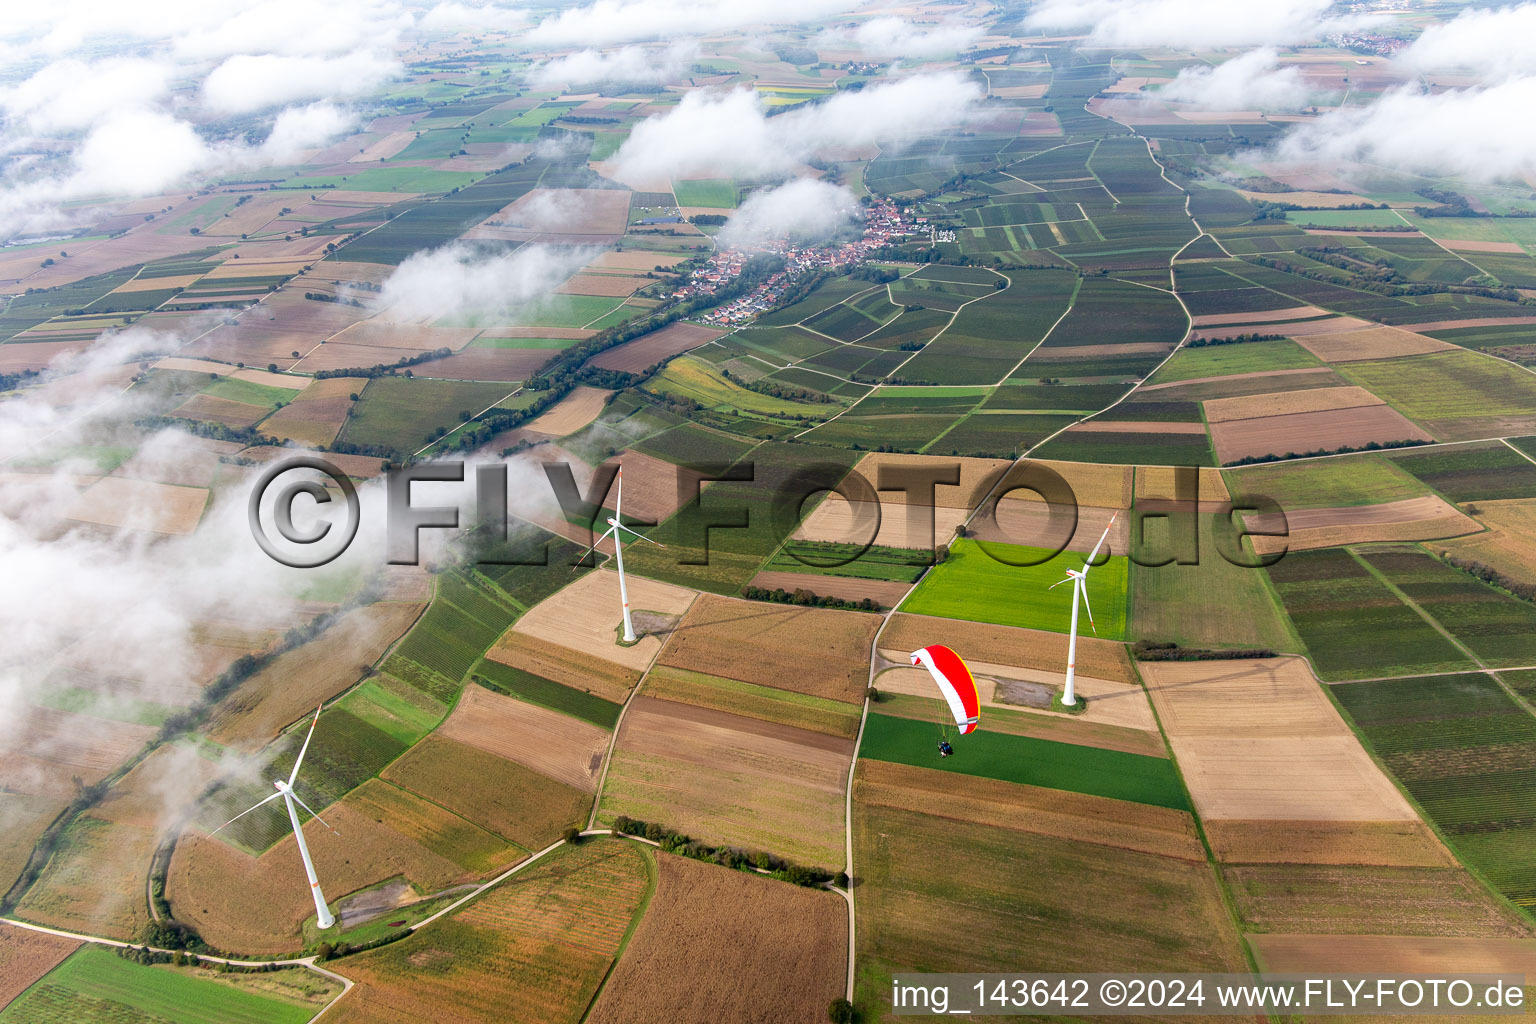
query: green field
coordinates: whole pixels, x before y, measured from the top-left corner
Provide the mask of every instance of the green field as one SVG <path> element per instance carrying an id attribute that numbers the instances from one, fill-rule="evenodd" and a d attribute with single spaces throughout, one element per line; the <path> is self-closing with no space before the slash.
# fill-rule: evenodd
<path id="1" fill-rule="evenodd" d="M 276 404 L 291 401 L 308 381 L 304 378 L 295 378 L 295 389 L 290 389 L 256 384 L 231 378 L 223 378 L 206 387 L 202 393 L 213 397 L 275 409 Z"/>
<path id="2" fill-rule="evenodd" d="M 482 660 L 475 670 L 475 680 L 496 691 L 564 713 L 610 730 L 616 725 L 621 709 L 620 705 L 499 662 Z"/>
<path id="3" fill-rule="evenodd" d="M 1508 897 L 1526 909 L 1536 905 L 1536 860 L 1531 854 L 1536 838 L 1530 810 L 1536 806 L 1536 773 L 1528 767 L 1536 756 L 1536 721 L 1487 674 L 1469 673 L 1332 686 L 1332 693 L 1353 720 L 1364 740 L 1421 806 L 1460 858 Z"/>
<path id="4" fill-rule="evenodd" d="M 1531 417 L 1536 409 L 1536 375 L 1502 360 L 1463 350 L 1397 359 L 1340 364 L 1337 370 L 1352 382 L 1365 387 L 1423 426 L 1439 440 L 1462 440 L 1512 432 L 1497 422 L 1496 417 Z"/>
<path id="5" fill-rule="evenodd" d="M 1406 229 L 1410 226 L 1392 210 L 1369 209 L 1365 210 L 1304 210 L 1290 211 L 1286 218 L 1288 222 L 1299 227 L 1336 228 L 1361 227 L 1398 227 Z"/>
<path id="6" fill-rule="evenodd" d="M 673 181 L 673 191 L 679 207 L 704 207 L 726 209 L 734 208 L 737 204 L 737 190 L 734 182 L 729 179 L 696 179 Z"/>
<path id="7" fill-rule="evenodd" d="M 172 1024 L 299 1024 L 312 1018 L 322 1004 L 278 996 L 274 992 L 230 982 L 239 975 L 218 975 L 196 969 L 138 965 L 100 947 L 88 946 L 76 952 L 0 1011 L 0 1022 L 7 1024 L 37 1024 L 55 1021 L 70 1021 L 82 1024 L 124 1024 L 131 1021 L 163 1021 Z M 300 985 L 318 993 L 327 991 L 327 983 L 306 971 L 300 970 L 282 976 L 297 989 Z"/>
<path id="8" fill-rule="evenodd" d="M 1370 548 L 1363 553 L 1366 562 L 1487 665 L 1494 667 L 1512 667 L 1536 664 L 1536 605 L 1509 595 L 1437 559 L 1418 547 Z"/>
<path id="9" fill-rule="evenodd" d="M 1399 462 L 1370 453 L 1287 464 L 1263 465 L 1227 470 L 1224 477 L 1235 500 L 1268 496 L 1285 509 L 1327 508 L 1379 504 L 1422 496 L 1429 492 L 1425 485 L 1402 469 Z"/>
<path id="10" fill-rule="evenodd" d="M 830 417 L 841 408 L 841 404 L 795 401 L 753 391 L 723 378 L 715 367 L 697 357 L 683 356 L 669 362 L 663 370 L 644 384 L 645 389 L 653 393 L 693 400 L 710 409 L 780 418 L 802 416 L 816 418 Z"/>
<path id="11" fill-rule="evenodd" d="M 948 758 L 939 758 L 935 749 L 939 733 L 938 716 L 947 712 L 939 701 L 934 701 L 935 720 L 927 721 L 872 712 L 867 716 L 859 757 L 1123 800 L 1188 811 L 1188 798 L 1171 760 L 986 730 L 986 708 L 982 712 L 982 725 L 972 734 L 951 739 L 956 754 Z"/>
<path id="12" fill-rule="evenodd" d="M 440 430 L 445 432 L 459 425 L 465 412 L 474 416 L 504 397 L 512 388 L 509 384 L 446 381 L 399 377 L 382 377 L 369 381 L 338 438 L 347 443 L 382 447 L 401 454 L 414 453 L 432 441 Z"/>
<path id="13" fill-rule="evenodd" d="M 1267 571 L 1321 678 L 1331 680 L 1419 674 L 1425 672 L 1466 670 L 1474 664 L 1345 549 L 1336 548 L 1288 554 Z"/>
<path id="14" fill-rule="evenodd" d="M 498 337 L 482 334 L 472 342 L 471 347 L 476 348 L 562 350 L 581 343 L 581 339 L 573 338 Z"/>
<path id="15" fill-rule="evenodd" d="M 566 328 L 582 328 L 602 318 L 622 305 L 625 300 L 621 297 L 556 294 L 545 296 L 541 301 L 519 310 L 512 321 L 521 326 Z"/>
<path id="16" fill-rule="evenodd" d="M 1227 516 L 1212 515 L 1199 517 L 1199 564 L 1181 565 L 1176 562 L 1156 567 L 1137 564 L 1131 569 L 1131 616 L 1135 638 L 1178 642 L 1187 646 L 1214 646 L 1259 647 L 1298 653 L 1302 647 L 1278 603 L 1264 570 L 1234 564 L 1221 552 L 1236 554 Z M 1170 555 L 1168 519 L 1145 519 L 1145 562 Z"/>
<path id="17" fill-rule="evenodd" d="M 1393 456 L 1391 461 L 1453 502 L 1499 500 L 1536 496 L 1536 464 L 1502 443 L 1491 442 L 1486 444 L 1466 445 Z"/>
<path id="18" fill-rule="evenodd" d="M 1154 384 L 1222 376 L 1321 366 L 1322 362 L 1291 339 L 1279 339 L 1270 341 L 1182 348 L 1148 380 Z"/>
<path id="19" fill-rule="evenodd" d="M 1084 555 L 1066 550 L 1040 565 L 1014 566 L 995 559 L 974 539 L 960 539 L 951 544 L 947 560 L 933 569 L 900 607 L 907 612 L 1060 632 L 1069 630 L 1072 600 L 1070 587 L 1046 588 L 1065 578 L 1067 568 L 1082 568 Z M 1125 639 L 1127 623 L 1128 558 L 1112 555 L 1106 563 L 1089 571 L 1087 593 L 1098 631 L 1089 628 L 1086 613 L 1080 617 L 1080 635 L 1116 640 Z M 1051 554 L 1043 549 L 989 542 L 985 547 L 1012 561 L 1034 560 Z"/>

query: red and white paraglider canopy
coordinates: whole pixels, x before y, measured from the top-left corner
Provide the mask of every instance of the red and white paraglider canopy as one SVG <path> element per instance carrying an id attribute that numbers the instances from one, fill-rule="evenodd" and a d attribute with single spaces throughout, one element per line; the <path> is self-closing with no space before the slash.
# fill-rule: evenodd
<path id="1" fill-rule="evenodd" d="M 961 734 L 967 734 L 975 730 L 979 719 L 979 698 L 975 682 L 967 665 L 954 651 L 944 645 L 931 645 L 911 654 L 912 665 L 926 667 L 946 699 Z"/>

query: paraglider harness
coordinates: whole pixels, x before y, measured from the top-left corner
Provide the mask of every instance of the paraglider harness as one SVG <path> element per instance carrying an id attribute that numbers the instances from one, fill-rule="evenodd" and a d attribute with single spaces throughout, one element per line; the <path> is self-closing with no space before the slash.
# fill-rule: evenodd
<path id="1" fill-rule="evenodd" d="M 951 756 L 953 750 L 947 739 L 940 739 L 938 747 L 941 757 L 946 757 Z"/>

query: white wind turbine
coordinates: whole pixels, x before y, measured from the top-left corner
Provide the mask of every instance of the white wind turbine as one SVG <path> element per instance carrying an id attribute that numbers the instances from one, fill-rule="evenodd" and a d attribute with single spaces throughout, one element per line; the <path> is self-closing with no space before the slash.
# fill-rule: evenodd
<path id="1" fill-rule="evenodd" d="M 1048 589 L 1070 582 L 1073 586 L 1073 600 L 1066 676 L 1062 704 L 1068 708 L 1076 705 L 1074 684 L 1075 678 L 1075 656 L 1078 626 L 1078 611 L 1079 599 L 1088 616 L 1091 628 L 1096 632 L 1086 590 L 1086 575 L 1098 553 L 1104 544 L 1118 514 L 1113 513 L 1101 538 L 1085 561 L 1083 569 L 1079 570 L 1067 569 L 1067 578 L 1052 585 Z"/>
<path id="2" fill-rule="evenodd" d="M 295 806 L 296 802 L 328 829 L 339 835 L 299 798 L 293 787 L 298 775 L 302 761 L 320 715 L 320 708 L 317 713 L 287 781 L 276 780 L 272 783 L 277 791 L 216 829 L 210 835 L 215 834 L 245 815 L 280 797 L 284 799 L 292 828 L 310 887 L 317 913 L 317 927 L 322 931 L 331 927 L 335 921 L 325 902 L 304 836 Z"/>
<path id="3" fill-rule="evenodd" d="M 617 490 L 614 516 L 607 518 L 609 529 L 599 536 L 577 564 L 580 565 L 587 555 L 591 553 L 602 540 L 612 536 L 615 544 L 615 559 L 619 582 L 624 632 L 623 643 L 634 643 L 636 639 L 632 624 L 630 607 L 627 595 L 627 586 L 622 557 L 622 548 L 620 531 L 631 534 L 635 538 L 661 547 L 665 546 L 623 525 L 621 520 L 622 492 L 622 466 L 617 474 Z"/>

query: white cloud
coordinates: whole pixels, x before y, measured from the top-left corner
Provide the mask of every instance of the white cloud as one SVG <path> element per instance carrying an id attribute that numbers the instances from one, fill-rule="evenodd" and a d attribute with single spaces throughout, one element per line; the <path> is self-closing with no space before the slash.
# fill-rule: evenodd
<path id="1" fill-rule="evenodd" d="M 1529 122 L 1530 112 L 1536 105 L 1536 78 L 1527 77 L 1483 88 L 1448 91 L 1436 94 L 1420 92 L 1410 85 L 1389 91 L 1368 106 L 1339 108 L 1299 127 L 1280 141 L 1275 153 L 1284 161 L 1344 168 L 1353 164 L 1370 164 L 1400 171 L 1488 180 L 1519 177 L 1536 171 L 1536 133 L 1514 127 Z"/>
<path id="2" fill-rule="evenodd" d="M 1298 110 L 1308 104 L 1308 89 L 1296 67 L 1279 67 L 1277 50 L 1267 47 L 1253 50 L 1213 67 L 1191 67 L 1182 69 L 1174 80 L 1148 95 L 1156 99 L 1177 101 L 1210 110 L 1252 110 L 1271 111 Z"/>
<path id="3" fill-rule="evenodd" d="M 527 24 L 528 17 L 525 11 L 500 5 L 496 3 L 469 4 L 450 0 L 437 4 L 420 17 L 418 24 L 422 30 L 431 32 L 488 31 L 507 31 L 521 28 Z"/>
<path id="4" fill-rule="evenodd" d="M 1428 25 L 1417 40 L 1399 54 L 1399 60 L 1407 66 L 1421 71 L 1440 70 L 1471 70 L 1488 82 L 1523 72 L 1536 72 L 1536 4 L 1529 3 L 1495 9 L 1480 8 L 1461 11 L 1452 21 Z"/>
<path id="5" fill-rule="evenodd" d="M 622 175 L 646 176 L 703 173 L 739 175 L 788 173 L 806 159 L 829 149 L 893 142 L 944 130 L 969 120 L 983 96 L 981 87 L 961 73 L 950 72 L 912 77 L 835 96 L 776 117 L 767 117 L 758 95 L 748 90 L 688 93 L 674 110 L 637 124 L 615 157 Z"/>
<path id="6" fill-rule="evenodd" d="M 266 140 L 252 157 L 250 163 L 275 164 L 291 163 L 305 151 L 313 149 L 349 131 L 355 126 L 356 118 L 354 114 L 333 104 L 322 101 L 305 106 L 285 109 L 278 115 Z"/>
<path id="7" fill-rule="evenodd" d="M 163 62 L 138 58 L 110 58 L 91 63 L 71 58 L 52 62 L 15 86 L 0 91 L 0 107 L 7 116 L 22 122 L 33 132 L 72 131 L 87 128 L 116 111 L 147 105 L 164 97 L 169 91 L 173 67 Z"/>
<path id="8" fill-rule="evenodd" d="M 384 283 L 374 302 L 377 308 L 387 310 L 389 318 L 409 322 L 428 322 L 449 316 L 469 322 L 494 322 L 540 302 L 560 283 L 595 256 L 595 252 L 578 248 L 527 245 L 511 252 L 493 254 L 467 243 L 454 243 L 438 249 L 419 252 L 405 259 Z"/>
<path id="9" fill-rule="evenodd" d="M 934 26 L 915 25 L 897 16 L 883 16 L 864 22 L 852 33 L 851 41 L 867 55 L 879 59 L 923 58 L 950 54 L 971 47 L 984 33 L 979 26 L 955 24 L 941 24 Z"/>
<path id="10" fill-rule="evenodd" d="M 403 69 L 398 61 L 365 52 L 357 52 L 337 57 L 258 55 L 242 54 L 230 57 L 212 71 L 203 82 L 202 93 L 204 105 L 213 112 L 221 114 L 243 113 L 308 99 L 347 99 L 367 94 L 385 81 L 402 73 Z"/>
<path id="11" fill-rule="evenodd" d="M 696 52 L 693 46 L 675 45 L 664 50 L 632 45 L 610 52 L 587 49 L 540 64 L 530 72 L 529 82 L 536 90 L 606 82 L 633 83 L 666 81 L 678 76 Z"/>
<path id="12" fill-rule="evenodd" d="M 759 25 L 795 23 L 816 20 L 856 6 L 856 0 L 685 0 L 599 0 L 592 4 L 548 16 L 524 36 L 524 42 L 535 47 L 604 46 L 624 42 L 732 32 Z"/>
<path id="13" fill-rule="evenodd" d="M 800 178 L 778 187 L 753 193 L 729 219 L 717 238 L 722 245 L 749 248 L 764 242 L 781 238 L 826 239 L 858 218 L 859 203 L 848 188 L 808 178 Z"/>
<path id="14" fill-rule="evenodd" d="M 1283 45 L 1313 39 L 1338 28 L 1357 23 L 1362 19 L 1337 19 L 1326 16 L 1332 0 L 1271 0 L 1261 3 L 1226 0 L 1047 0 L 1024 19 L 1025 29 L 1050 33 L 1088 31 L 1087 46 L 1207 48 Z"/>

